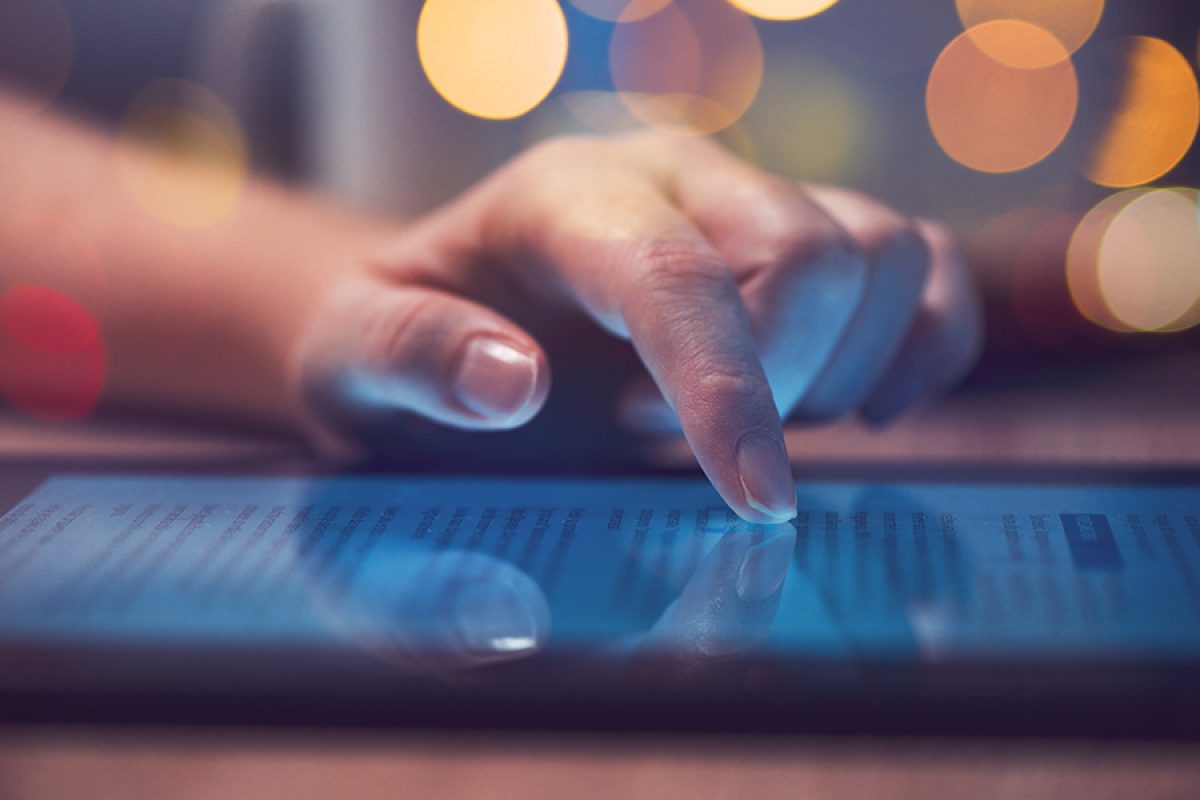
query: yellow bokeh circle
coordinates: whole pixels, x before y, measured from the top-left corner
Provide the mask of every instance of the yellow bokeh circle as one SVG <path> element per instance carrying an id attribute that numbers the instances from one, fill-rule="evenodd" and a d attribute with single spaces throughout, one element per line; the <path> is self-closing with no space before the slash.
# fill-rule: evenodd
<path id="1" fill-rule="evenodd" d="M 1090 138 L 1091 148 L 1083 171 L 1087 178 L 1100 185 L 1118 188 L 1135 186 L 1155 180 L 1173 168 L 1191 148 L 1200 126 L 1200 95 L 1195 74 L 1184 56 L 1170 44 L 1160 39 L 1139 36 L 1127 38 L 1120 43 L 1118 55 L 1126 74 L 1119 91 L 1117 108 L 1105 125 Z"/>
<path id="2" fill-rule="evenodd" d="M 755 142 L 755 149 L 763 167 L 792 177 L 825 181 L 848 181 L 870 173 L 888 135 L 888 119 L 862 85 L 835 64 L 809 59 L 791 59 L 775 63 L 767 73 L 761 92 L 744 119 Z"/>
<path id="3" fill-rule="evenodd" d="M 926 91 L 926 112 L 935 139 L 950 158 L 972 169 L 989 173 L 1015 172 L 1041 161 L 1061 144 L 1074 120 L 1078 104 L 1078 84 L 1073 64 L 1058 39 L 1035 25 L 1011 20 L 984 23 L 958 36 L 943 49 L 930 73 Z M 995 58 L 994 53 L 1004 53 L 1004 59 Z"/>
<path id="4" fill-rule="evenodd" d="M 555 86 L 565 65 L 568 48 L 567 26 L 561 7 L 553 0 L 426 0 L 418 22 L 417 41 L 420 61 L 430 83 L 446 101 L 468 114 L 489 119 L 508 119 L 523 115 L 539 104 Z"/>
<path id="5" fill-rule="evenodd" d="M 745 12 L 754 16 L 770 20 L 793 20 L 815 16 L 833 6 L 838 0 L 728 0 L 735 6 Z"/>
<path id="6" fill-rule="evenodd" d="M 673 0 L 569 0 L 573 6 L 584 13 L 602 20 L 611 21 L 623 20 L 632 21 L 643 19 L 661 10 Z"/>
<path id="7" fill-rule="evenodd" d="M 1133 330 L 1113 314 L 1107 305 L 1100 287 L 1098 269 L 1101 246 L 1111 223 L 1124 208 L 1148 191 L 1143 189 L 1132 189 L 1108 196 L 1085 214 L 1078 223 L 1070 241 L 1065 267 L 1068 288 L 1074 305 L 1081 315 L 1095 324 L 1113 331 L 1126 332 Z"/>
<path id="8" fill-rule="evenodd" d="M 248 169 L 248 152 L 240 126 L 234 114 L 211 92 L 198 85 L 179 80 L 165 79 L 153 82 L 137 96 L 121 126 L 117 146 L 117 172 L 122 185 L 131 198 L 148 214 L 176 227 L 192 229 L 215 225 L 232 211 L 244 187 Z"/>
<path id="9" fill-rule="evenodd" d="M 1113 316 L 1133 330 L 1164 332 L 1183 329 L 1195 325 L 1200 304 L 1200 218 L 1197 213 L 1197 191 L 1189 189 L 1152 190 L 1135 198 L 1115 215 L 1104 234 L 1098 253 L 1097 272 L 1101 295 Z"/>

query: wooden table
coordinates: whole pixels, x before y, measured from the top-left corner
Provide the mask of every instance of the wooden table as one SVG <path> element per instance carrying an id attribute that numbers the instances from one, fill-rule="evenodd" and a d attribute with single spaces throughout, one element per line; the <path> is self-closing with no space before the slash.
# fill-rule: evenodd
<path id="1" fill-rule="evenodd" d="M 483 798 L 719 797 L 888 798 L 1200 798 L 1200 746 L 1120 742 L 948 740 L 660 738 L 445 735 L 106 729 L 17 729 L 0 732 L 0 798 L 264 798 L 478 797 Z M 883 433 L 873 432 L 853 423 L 789 433 L 793 456 L 809 470 L 830 464 L 894 462 L 898 465 L 951 463 L 1126 464 L 1159 467 L 1200 467 L 1200 354 L 1174 354 L 1136 362 L 1060 367 L 998 387 L 976 386 Z M 194 436 L 180 431 L 150 433 L 129 424 L 86 430 L 37 429 L 11 420 L 0 424 L 0 442 L 5 451 L 44 455 L 148 452 L 158 457 L 217 458 L 233 453 L 241 459 L 283 454 L 278 443 Z"/>
<path id="2" fill-rule="evenodd" d="M 1200 747 L 1118 743 L 846 740 L 758 741 L 573 739 L 500 741 L 472 736 L 430 739 L 409 736 L 385 738 L 283 735 L 168 733 L 136 734 L 102 731 L 20 733 L 0 738 L 0 795 L 8 800 L 79 798 L 94 800 L 141 798 L 251 800 L 339 798 L 518 798 L 522 800 L 608 798 L 838 798 L 971 798 L 1019 798 L 1029 800 L 1195 798 L 1200 790 Z"/>

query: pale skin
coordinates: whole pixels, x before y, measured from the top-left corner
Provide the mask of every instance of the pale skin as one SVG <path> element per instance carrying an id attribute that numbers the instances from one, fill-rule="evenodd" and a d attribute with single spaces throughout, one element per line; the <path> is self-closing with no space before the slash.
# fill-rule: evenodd
<path id="1" fill-rule="evenodd" d="M 824 421 L 856 413 L 880 423 L 954 384 L 971 365 L 980 348 L 981 322 L 975 287 L 950 235 L 935 223 L 913 220 L 862 195 L 830 187 L 796 186 L 747 165 L 708 140 L 649 134 L 610 140 L 574 138 L 547 141 L 520 155 L 453 202 L 421 219 L 398 223 L 360 217 L 309 196 L 252 181 L 231 214 L 208 228 L 183 232 L 159 220 L 125 196 L 112 173 L 113 142 L 101 132 L 62 118 L 33 112 L 0 92 L 0 220 L 40 213 L 80 232 L 100 254 L 111 276 L 102 323 L 109 360 L 104 405 L 207 415 L 284 428 L 306 437 L 325 452 L 344 450 L 398 416 L 417 415 L 462 430 L 501 430 L 521 426 L 539 414 L 553 382 L 545 349 L 523 323 L 566 315 L 585 318 L 602 334 L 628 341 L 646 369 L 624 389 L 614 420 L 642 431 L 681 429 L 703 471 L 729 506 L 750 522 L 783 522 L 795 514 L 795 497 L 783 437 L 784 419 Z M 46 285 L 69 285 L 84 265 L 59 236 L 0 237 L 0 266 L 37 261 Z M 169 264 L 183 260 L 193 267 L 205 294 L 204 312 L 197 317 Z"/>

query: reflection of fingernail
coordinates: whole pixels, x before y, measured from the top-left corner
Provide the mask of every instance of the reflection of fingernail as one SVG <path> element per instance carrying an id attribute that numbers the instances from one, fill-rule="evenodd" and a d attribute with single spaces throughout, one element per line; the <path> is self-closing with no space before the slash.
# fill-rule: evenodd
<path id="1" fill-rule="evenodd" d="M 459 400 L 464 406 L 488 419 L 501 420 L 516 415 L 529 404 L 535 391 L 537 380 L 537 363 L 534 357 L 500 340 L 483 336 L 472 339 L 468 344 L 459 367 L 455 389 Z"/>
<path id="2" fill-rule="evenodd" d="M 747 504 L 754 510 L 774 521 L 781 522 L 791 519 L 796 515 L 796 492 L 786 454 L 782 443 L 762 435 L 754 435 L 745 439 L 738 448 L 736 462 Z"/>
<path id="3" fill-rule="evenodd" d="M 456 597 L 454 603 L 454 619 L 459 633 L 467 648 L 476 655 L 493 657 L 520 656 L 537 649 L 539 644 L 537 622 L 533 611 L 518 591 L 504 582 L 469 587 Z"/>
<path id="4" fill-rule="evenodd" d="M 750 547 L 744 555 L 736 580 L 735 587 L 738 597 L 745 603 L 756 603 L 764 601 L 780 590 L 787 575 L 794 545 L 794 536 L 786 535 L 773 535 L 765 541 Z"/>

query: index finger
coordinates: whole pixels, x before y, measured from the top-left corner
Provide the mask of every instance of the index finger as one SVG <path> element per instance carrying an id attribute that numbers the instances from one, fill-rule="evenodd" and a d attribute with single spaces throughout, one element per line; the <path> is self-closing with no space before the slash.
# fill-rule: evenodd
<path id="1" fill-rule="evenodd" d="M 551 186 L 570 187 L 571 195 L 553 192 L 517 194 L 525 201 L 498 203 L 495 213 L 507 218 L 490 228 L 507 232 L 508 246 L 529 254 L 564 285 L 574 301 L 615 334 L 628 336 L 668 403 L 673 407 L 699 464 L 723 498 L 741 517 L 754 522 L 779 522 L 795 516 L 796 499 L 779 416 L 733 272 L 711 244 L 645 175 L 614 165 L 597 164 L 568 178 L 562 175 Z"/>
<path id="2" fill-rule="evenodd" d="M 783 521 L 795 516 L 795 492 L 787 459 L 780 420 L 733 273 L 697 231 L 684 229 L 679 219 L 662 238 L 646 240 L 633 253 L 624 277 L 622 315 L 629 329 L 630 339 L 670 406 L 675 410 L 685 435 L 702 468 L 725 499 L 743 517 L 752 521 Z"/>

